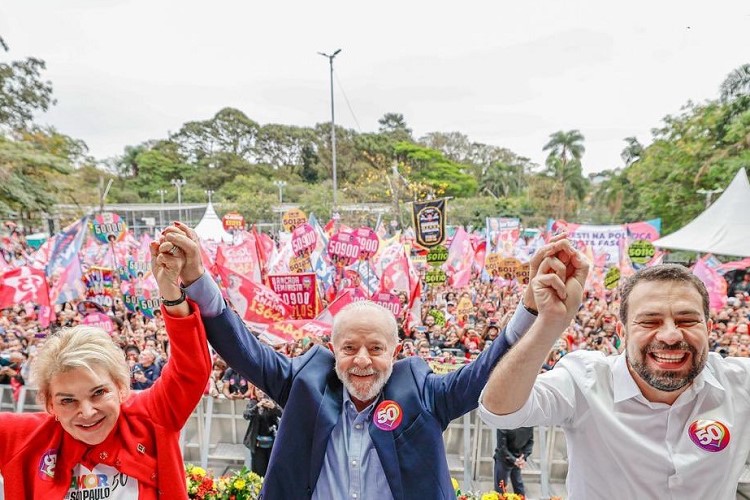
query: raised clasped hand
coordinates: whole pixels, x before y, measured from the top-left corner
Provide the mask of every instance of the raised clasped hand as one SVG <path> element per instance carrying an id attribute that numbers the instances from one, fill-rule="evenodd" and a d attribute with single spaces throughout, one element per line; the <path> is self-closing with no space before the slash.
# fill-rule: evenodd
<path id="1" fill-rule="evenodd" d="M 569 241 L 564 239 L 557 242 L 554 248 L 546 253 L 538 268 L 538 273 L 531 282 L 531 286 L 540 319 L 564 328 L 570 323 L 580 306 L 583 296 L 583 290 L 589 270 L 589 264 L 581 254 L 573 248 Z"/>
<path id="2" fill-rule="evenodd" d="M 173 246 L 177 247 L 183 258 L 183 265 L 181 268 L 179 277 L 181 278 L 184 285 L 188 286 L 202 276 L 204 269 L 201 257 L 199 239 L 195 231 L 184 224 L 180 222 L 176 222 L 163 230 L 161 241 L 169 246 L 165 247 L 169 249 Z"/>

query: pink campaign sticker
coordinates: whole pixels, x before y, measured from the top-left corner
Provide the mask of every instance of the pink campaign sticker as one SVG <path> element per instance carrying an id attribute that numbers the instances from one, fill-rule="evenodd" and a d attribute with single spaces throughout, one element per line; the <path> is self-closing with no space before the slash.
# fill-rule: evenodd
<path id="1" fill-rule="evenodd" d="M 392 431 L 400 425 L 403 417 L 403 413 L 399 404 L 391 400 L 383 400 L 376 408 L 374 414 L 374 424 L 380 429 L 384 431 Z"/>
<path id="2" fill-rule="evenodd" d="M 50 481 L 54 480 L 56 461 L 57 453 L 57 449 L 48 449 L 41 458 L 39 466 L 38 475 L 43 481 Z"/>
<path id="3" fill-rule="evenodd" d="M 688 432 L 692 441 L 699 447 L 704 450 L 710 452 L 719 452 L 726 448 L 730 440 L 730 433 L 726 425 L 721 422 L 713 420 L 696 420 L 690 426 Z"/>

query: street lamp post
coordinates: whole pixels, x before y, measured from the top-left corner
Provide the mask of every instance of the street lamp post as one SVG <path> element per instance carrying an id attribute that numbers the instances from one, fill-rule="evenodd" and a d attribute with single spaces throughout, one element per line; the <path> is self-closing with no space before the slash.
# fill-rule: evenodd
<path id="1" fill-rule="evenodd" d="M 705 206 L 706 210 L 710 205 L 712 200 L 712 196 L 713 194 L 717 194 L 723 192 L 723 188 L 718 188 L 712 190 L 700 189 L 695 192 L 698 194 L 704 194 L 706 197 Z"/>
<path id="2" fill-rule="evenodd" d="M 282 180 L 278 180 L 273 182 L 273 183 L 279 190 L 279 203 L 282 204 L 283 202 L 283 189 L 287 184 L 287 182 Z"/>
<path id="3" fill-rule="evenodd" d="M 178 217 L 182 222 L 181 201 L 182 203 L 181 193 L 181 189 L 187 182 L 183 179 L 172 179 L 171 184 L 176 187 L 177 191 L 178 199 Z"/>
<path id="4" fill-rule="evenodd" d="M 163 230 L 164 226 L 163 213 L 164 200 L 164 197 L 167 192 L 165 189 L 160 189 L 156 191 L 160 196 L 161 204 L 160 203 L 159 218 L 159 222 L 160 226 Z"/>
<path id="5" fill-rule="evenodd" d="M 338 49 L 330 55 L 319 51 L 319 54 L 327 58 L 328 58 L 330 67 L 330 83 L 331 105 L 331 131 L 332 163 L 333 185 L 333 211 L 335 212 L 337 201 L 337 176 L 336 153 L 335 119 L 334 106 L 333 77 L 333 61 L 337 54 L 341 53 L 341 49 Z"/>

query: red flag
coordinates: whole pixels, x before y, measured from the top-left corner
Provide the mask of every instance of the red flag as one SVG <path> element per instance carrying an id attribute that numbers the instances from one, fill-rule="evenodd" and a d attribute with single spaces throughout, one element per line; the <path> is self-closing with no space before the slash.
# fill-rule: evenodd
<path id="1" fill-rule="evenodd" d="M 291 319 L 291 311 L 281 298 L 268 287 L 251 281 L 227 268 L 217 264 L 216 268 L 226 288 L 226 293 L 230 301 L 242 319 L 250 323 L 263 324 L 273 323 L 285 319 Z"/>
<path id="2" fill-rule="evenodd" d="M 50 306 L 49 291 L 44 271 L 24 266 L 3 273 L 0 282 L 0 309 L 8 308 L 20 303 L 32 303 L 40 306 L 39 316 L 40 324 L 44 327 L 48 326 L 50 319 L 54 313 Z"/>
<path id="3" fill-rule="evenodd" d="M 216 265 L 226 268 L 244 277 L 256 282 L 260 282 L 260 269 L 258 263 L 257 252 L 255 242 L 245 239 L 241 244 L 232 246 L 224 244 L 219 245 L 216 257 Z"/>
<path id="4" fill-rule="evenodd" d="M 322 311 L 314 320 L 327 324 L 333 324 L 333 317 L 343 308 L 347 305 L 357 300 L 354 289 L 350 288 L 346 288 L 329 304 L 327 308 Z M 363 296 L 358 300 L 361 300 L 365 297 Z"/>
<path id="5" fill-rule="evenodd" d="M 252 234 L 254 238 L 261 276 L 261 282 L 265 282 L 265 279 L 268 273 L 268 269 L 267 269 L 269 258 L 273 250 L 274 246 L 273 240 L 269 236 L 262 233 L 258 233 L 255 224 L 252 227 Z"/>
<path id="6" fill-rule="evenodd" d="M 204 246 L 203 241 L 200 241 L 199 245 L 201 258 L 204 268 L 212 274 L 215 274 L 214 263 L 212 258 L 211 258 L 209 250 Z"/>

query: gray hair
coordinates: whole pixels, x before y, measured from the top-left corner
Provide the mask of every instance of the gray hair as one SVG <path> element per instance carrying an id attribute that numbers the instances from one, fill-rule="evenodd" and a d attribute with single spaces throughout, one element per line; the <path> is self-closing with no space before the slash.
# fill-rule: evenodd
<path id="1" fill-rule="evenodd" d="M 350 303 L 339 311 L 334 318 L 331 337 L 332 344 L 335 338 L 342 333 L 342 324 L 344 320 L 351 316 L 355 317 L 359 316 L 378 315 L 384 319 L 387 325 L 388 333 L 392 338 L 390 340 L 395 344 L 399 343 L 398 329 L 398 325 L 392 312 L 377 303 L 367 300 L 363 300 Z"/>

